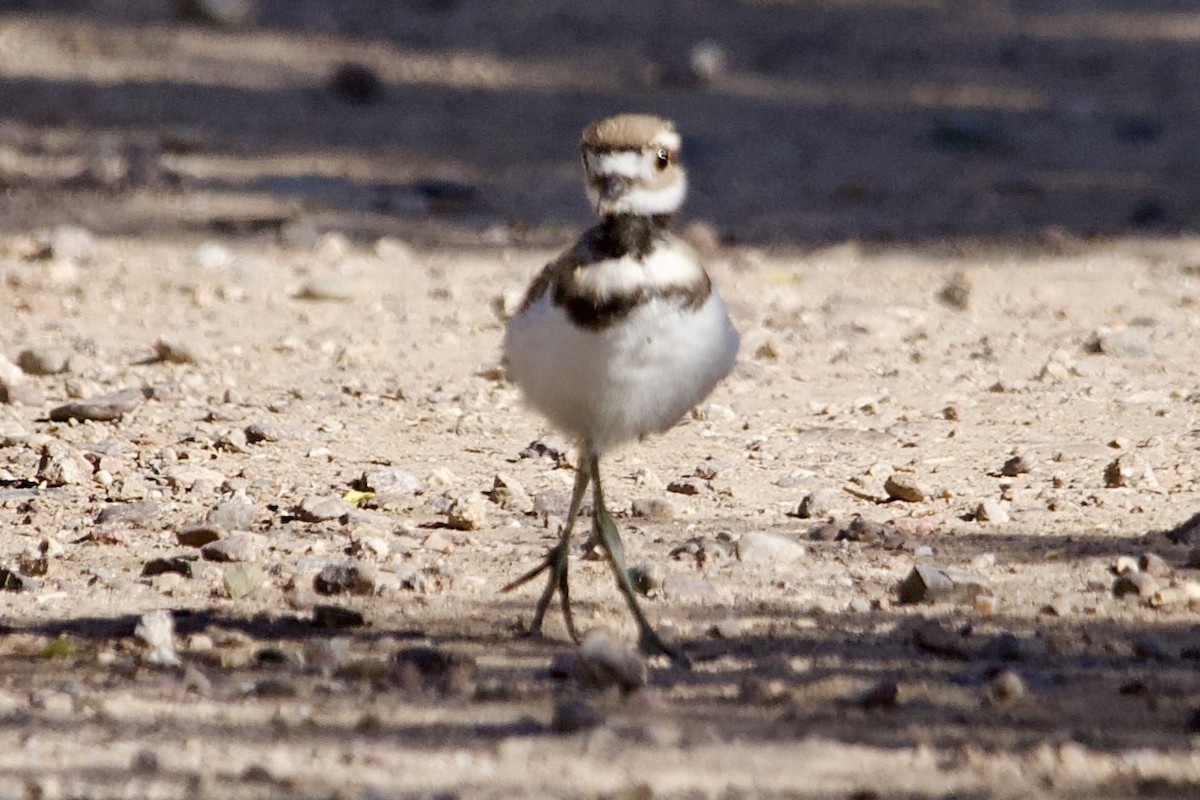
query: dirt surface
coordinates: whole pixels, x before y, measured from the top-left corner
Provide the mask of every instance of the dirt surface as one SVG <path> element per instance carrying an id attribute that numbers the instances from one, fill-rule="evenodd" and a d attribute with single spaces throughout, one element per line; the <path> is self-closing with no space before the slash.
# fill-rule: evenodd
<path id="1" fill-rule="evenodd" d="M 1198 60 L 1196 15 L 1186 3 L 677 3 L 635 12 L 615 5 L 419 3 L 402 15 L 365 3 L 265 2 L 248 30 L 179 23 L 158 3 L 79 2 L 0 16 L 0 230 L 0 797 L 435 797 L 1178 798 L 1198 791 L 1200 528 L 1177 527 L 1200 509 L 1197 353 L 1196 102 L 1181 77 Z M 692 655 L 692 671 L 627 657 L 633 627 L 603 561 L 572 559 L 574 611 L 592 646 L 579 653 L 552 612 L 544 639 L 521 638 L 541 586 L 497 591 L 544 555 L 565 510 L 574 454 L 524 408 L 497 363 L 504 316 L 530 277 L 587 223 L 576 161 L 577 130 L 588 119 L 623 108 L 652 109 L 680 120 L 696 190 L 686 215 L 744 340 L 736 372 L 676 430 L 607 457 L 604 476 L 631 561 L 652 573 L 646 612 Z M 931 602 L 905 603 L 914 566 L 953 583 Z M 348 59 L 367 65 L 382 82 L 351 72 L 333 89 L 329 75 Z"/>

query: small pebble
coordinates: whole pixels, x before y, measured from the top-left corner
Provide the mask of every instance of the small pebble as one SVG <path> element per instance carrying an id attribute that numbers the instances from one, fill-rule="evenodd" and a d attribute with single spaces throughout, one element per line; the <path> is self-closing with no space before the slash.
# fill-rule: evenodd
<path id="1" fill-rule="evenodd" d="M 709 632 L 710 636 L 723 639 L 734 639 L 740 636 L 742 632 L 742 624 L 736 617 L 727 617 L 711 625 Z"/>
<path id="2" fill-rule="evenodd" d="M 943 602 L 973 603 L 979 595 L 990 595 L 992 591 L 985 577 L 958 570 L 948 570 L 931 563 L 922 563 L 916 565 L 900 585 L 898 592 L 899 601 L 904 604 Z"/>
<path id="3" fill-rule="evenodd" d="M 1138 560 L 1131 556 L 1118 556 L 1114 563 L 1113 572 L 1118 575 L 1130 574 L 1140 571 Z"/>
<path id="4" fill-rule="evenodd" d="M 666 488 L 668 492 L 691 496 L 707 493 L 712 491 L 711 484 L 702 479 L 693 477 L 689 477 L 679 479 L 669 482 Z"/>
<path id="5" fill-rule="evenodd" d="M 603 689 L 614 685 L 627 692 L 646 685 L 647 671 L 645 660 L 633 646 L 603 631 L 594 631 L 586 635 L 578 650 L 579 659 L 575 674 L 582 685 L 592 688 Z"/>
<path id="6" fill-rule="evenodd" d="M 218 355 L 212 346 L 206 342 L 194 337 L 182 337 L 180 338 L 160 338 L 156 343 L 155 347 L 156 357 L 161 361 L 180 364 L 198 364 L 215 360 Z"/>
<path id="7" fill-rule="evenodd" d="M 493 486 L 489 496 L 492 502 L 504 509 L 521 515 L 533 513 L 534 508 L 533 500 L 524 487 L 515 477 L 506 473 L 497 473 L 493 480 Z"/>
<path id="8" fill-rule="evenodd" d="M 203 23 L 219 27 L 238 28 L 253 24 L 257 14 L 257 0 L 175 0 L 175 15 L 182 20 Z"/>
<path id="9" fill-rule="evenodd" d="M 256 564 L 248 563 L 235 563 L 225 569 L 222 574 L 223 584 L 229 597 L 235 600 L 245 597 L 252 593 L 268 579 L 264 570 Z"/>
<path id="10" fill-rule="evenodd" d="M 949 307 L 958 310 L 965 310 L 969 307 L 972 287 L 970 281 L 963 272 L 955 272 L 939 291 L 937 296 L 940 301 Z"/>
<path id="11" fill-rule="evenodd" d="M 21 370 L 30 375 L 53 375 L 69 371 L 71 352 L 62 348 L 44 347 L 27 349 L 19 353 L 17 363 Z"/>
<path id="12" fill-rule="evenodd" d="M 550 728 L 554 733 L 563 734 L 575 733 L 597 727 L 603 723 L 603 717 L 582 701 L 574 700 L 563 700 L 556 704 L 554 710 Z"/>
<path id="13" fill-rule="evenodd" d="M 365 562 L 343 564 L 326 566 L 314 578 L 313 587 L 319 594 L 333 595 L 346 593 L 365 596 L 370 596 L 375 593 L 377 581 L 377 572 L 373 566 Z"/>
<path id="14" fill-rule="evenodd" d="M 1094 333 L 1085 347 L 1091 352 L 1131 359 L 1147 358 L 1153 354 L 1153 344 L 1149 336 L 1144 331 L 1134 328 L 1115 329 L 1102 328 Z"/>
<path id="15" fill-rule="evenodd" d="M 1128 596 L 1145 597 L 1151 596 L 1159 587 L 1158 581 L 1152 576 L 1146 573 L 1138 572 L 1119 575 L 1113 584 L 1112 592 L 1115 597 L 1120 598 Z"/>
<path id="16" fill-rule="evenodd" d="M 321 522 L 341 519 L 348 516 L 353 509 L 340 498 L 331 496 L 309 495 L 303 499 L 295 511 L 296 517 L 300 520 L 306 522 Z"/>
<path id="17" fill-rule="evenodd" d="M 1021 454 L 1010 458 L 1003 464 L 1000 471 L 1003 476 L 1013 477 L 1031 472 L 1032 464 L 1031 460 Z"/>
<path id="18" fill-rule="evenodd" d="M 243 430 L 248 444 L 255 444 L 263 442 L 276 442 L 287 437 L 283 427 L 275 423 L 266 421 L 248 424 Z"/>
<path id="19" fill-rule="evenodd" d="M 413 474 L 401 468 L 390 466 L 382 466 L 369 469 L 363 474 L 362 483 L 366 490 L 375 493 L 402 496 L 421 494 L 425 491 L 425 483 Z"/>
<path id="20" fill-rule="evenodd" d="M 1000 502 L 993 498 L 989 498 L 980 502 L 976 507 L 974 511 L 974 516 L 977 521 L 982 522 L 1004 523 L 1008 522 L 1010 518 L 1008 513 Z"/>
<path id="21" fill-rule="evenodd" d="M 853 704 L 867 710 L 884 710 L 896 707 L 899 697 L 899 687 L 897 682 L 886 680 L 878 683 L 863 691 L 853 698 Z"/>
<path id="22" fill-rule="evenodd" d="M 1153 491 L 1158 491 L 1161 487 L 1150 465 L 1139 455 L 1135 453 L 1128 453 L 1118 457 L 1106 466 L 1104 472 L 1104 478 L 1105 486 L 1109 488 L 1129 487 Z"/>
<path id="23" fill-rule="evenodd" d="M 359 295 L 359 290 L 354 281 L 342 276 L 328 276 L 313 278 L 303 285 L 297 295 L 300 299 L 316 301 L 343 302 L 349 302 L 355 300 Z"/>
<path id="24" fill-rule="evenodd" d="M 914 628 L 912 634 L 913 643 L 918 649 L 941 657 L 962 660 L 970 659 L 970 654 L 965 645 L 961 636 L 949 630 L 942 625 L 934 621 L 927 621 Z"/>
<path id="25" fill-rule="evenodd" d="M 1140 661 L 1149 661 L 1166 662 L 1174 660 L 1174 655 L 1160 637 L 1150 632 L 1144 632 L 1137 635 L 1132 644 L 1133 656 Z"/>
<path id="26" fill-rule="evenodd" d="M 432 692 L 443 697 L 466 696 L 471 694 L 475 687 L 476 660 L 468 656 L 440 648 L 427 646 L 415 646 L 402 649 L 394 657 L 390 676 L 393 682 L 403 690 L 411 693 L 422 692 Z"/>
<path id="27" fill-rule="evenodd" d="M 478 530 L 487 527 L 487 506 L 483 497 L 478 495 L 468 495 L 454 499 L 446 513 L 446 524 L 454 530 L 467 531 Z"/>
<path id="28" fill-rule="evenodd" d="M 804 519 L 827 517 L 836 510 L 838 502 L 843 495 L 834 489 L 818 489 L 802 498 L 797 511 L 797 517 Z"/>
<path id="29" fill-rule="evenodd" d="M 1008 703 L 1022 698 L 1029 692 L 1024 680 L 1016 671 L 1005 669 L 997 673 L 986 685 L 985 692 L 988 701 L 997 705 Z"/>
<path id="30" fill-rule="evenodd" d="M 365 626 L 365 619 L 362 613 L 355 610 L 333 605 L 323 604 L 314 605 L 312 621 L 315 627 L 329 629 L 344 629 Z"/>
<path id="31" fill-rule="evenodd" d="M 214 507 L 206 513 L 204 522 L 209 525 L 217 526 L 226 530 L 245 530 L 253 524 L 258 515 L 257 506 L 242 492 L 231 492 L 223 496 Z"/>
<path id="32" fill-rule="evenodd" d="M 664 577 L 662 568 L 651 561 L 633 566 L 629 570 L 630 578 L 638 592 L 646 597 L 663 588 Z"/>
<path id="33" fill-rule="evenodd" d="M 245 532 L 236 532 L 223 539 L 209 543 L 201 548 L 201 554 L 203 558 L 210 561 L 225 562 L 249 562 L 258 560 L 266 542 L 266 538 L 260 534 Z"/>
<path id="34" fill-rule="evenodd" d="M 177 573 L 187 578 L 193 577 L 192 561 L 179 557 L 171 558 L 155 558 L 146 562 L 141 573 L 142 577 L 151 577 L 167 573 Z"/>
<path id="35" fill-rule="evenodd" d="M 1141 555 L 1138 560 L 1138 567 L 1140 571 L 1158 577 L 1170 576 L 1174 570 L 1163 558 L 1150 551 Z"/>
<path id="36" fill-rule="evenodd" d="M 929 492 L 918 480 L 915 476 L 907 473 L 893 473 L 886 478 L 884 485 L 884 489 L 890 499 L 899 500 L 905 502 L 921 502 L 929 496 Z"/>
<path id="37" fill-rule="evenodd" d="M 676 515 L 675 506 L 668 500 L 661 498 L 635 498 L 631 504 L 631 516 L 655 522 L 667 522 L 673 520 Z"/>
<path id="38" fill-rule="evenodd" d="M 372 68 L 360 63 L 347 62 L 337 65 L 329 81 L 330 90 L 340 100 L 353 105 L 369 105 L 379 101 L 383 93 L 383 83 L 378 74 Z"/>
<path id="39" fill-rule="evenodd" d="M 552 462 L 557 466 L 567 466 L 569 462 L 568 453 L 570 448 L 567 442 L 562 438 L 552 434 L 548 434 L 537 438 L 523 449 L 519 454 L 520 458 L 543 458 Z"/>
<path id="40" fill-rule="evenodd" d="M 768 532 L 750 532 L 742 535 L 737 544 L 737 558 L 744 563 L 784 565 L 795 563 L 805 558 L 807 551 L 803 545 L 786 536 Z"/>
<path id="41" fill-rule="evenodd" d="M 77 450 L 56 440 L 52 440 L 43 446 L 36 472 L 37 480 L 51 487 L 85 484 L 92 481 L 93 468 L 90 462 Z"/>
<path id="42" fill-rule="evenodd" d="M 58 406 L 50 411 L 50 419 L 59 423 L 71 420 L 88 421 L 118 421 L 127 413 L 141 404 L 146 399 L 142 389 L 135 388 L 125 389 Z"/>
<path id="43" fill-rule="evenodd" d="M 222 539 L 228 535 L 227 531 L 222 527 L 203 522 L 195 522 L 184 526 L 176 534 L 176 540 L 181 545 L 187 547 L 201 548 Z"/>

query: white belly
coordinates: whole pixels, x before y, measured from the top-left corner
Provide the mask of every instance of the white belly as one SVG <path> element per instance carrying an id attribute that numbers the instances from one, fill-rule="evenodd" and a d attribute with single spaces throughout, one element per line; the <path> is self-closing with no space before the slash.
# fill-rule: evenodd
<path id="1" fill-rule="evenodd" d="M 740 343 L 715 289 L 699 309 L 680 309 L 667 300 L 651 300 L 608 328 L 596 331 L 577 328 L 550 299 L 550 291 L 508 324 L 504 348 L 510 379 L 522 389 L 528 402 L 561 430 L 589 444 L 598 454 L 615 445 L 672 427 L 693 405 L 698 404 L 731 369 Z"/>

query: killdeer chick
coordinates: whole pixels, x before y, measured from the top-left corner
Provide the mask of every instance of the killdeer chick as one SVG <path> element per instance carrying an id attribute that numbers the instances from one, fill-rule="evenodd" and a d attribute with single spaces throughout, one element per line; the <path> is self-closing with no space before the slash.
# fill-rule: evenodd
<path id="1" fill-rule="evenodd" d="M 599 467 L 602 456 L 620 444 L 669 429 L 732 369 L 740 338 L 731 324 L 722 301 L 693 250 L 666 229 L 686 194 L 686 174 L 679 160 L 681 140 L 672 122 L 651 115 L 623 114 L 594 122 L 583 131 L 581 146 L 588 198 L 602 220 L 534 279 L 517 314 L 509 322 L 503 347 L 508 373 L 530 405 L 580 444 L 580 462 L 561 538 L 539 565 L 504 588 L 508 592 L 549 569 L 549 577 L 528 632 L 538 634 L 553 595 L 558 591 L 569 634 L 578 641 L 569 603 L 568 560 L 571 532 L 590 481 L 593 487 L 592 543 L 602 547 L 639 629 L 639 644 L 647 654 L 666 654 L 682 666 L 688 663 L 683 651 L 664 642 L 648 622 L 638 603 L 615 524 L 605 506 Z"/>

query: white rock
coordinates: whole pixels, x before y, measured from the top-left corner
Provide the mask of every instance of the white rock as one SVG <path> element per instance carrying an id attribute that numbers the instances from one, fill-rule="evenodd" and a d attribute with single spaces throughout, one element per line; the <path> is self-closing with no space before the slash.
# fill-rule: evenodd
<path id="1" fill-rule="evenodd" d="M 804 546 L 790 538 L 782 535 L 768 532 L 751 532 L 743 535 L 737 543 L 738 559 L 744 563 L 771 564 L 777 565 L 792 564 L 804 558 L 807 552 Z"/>

